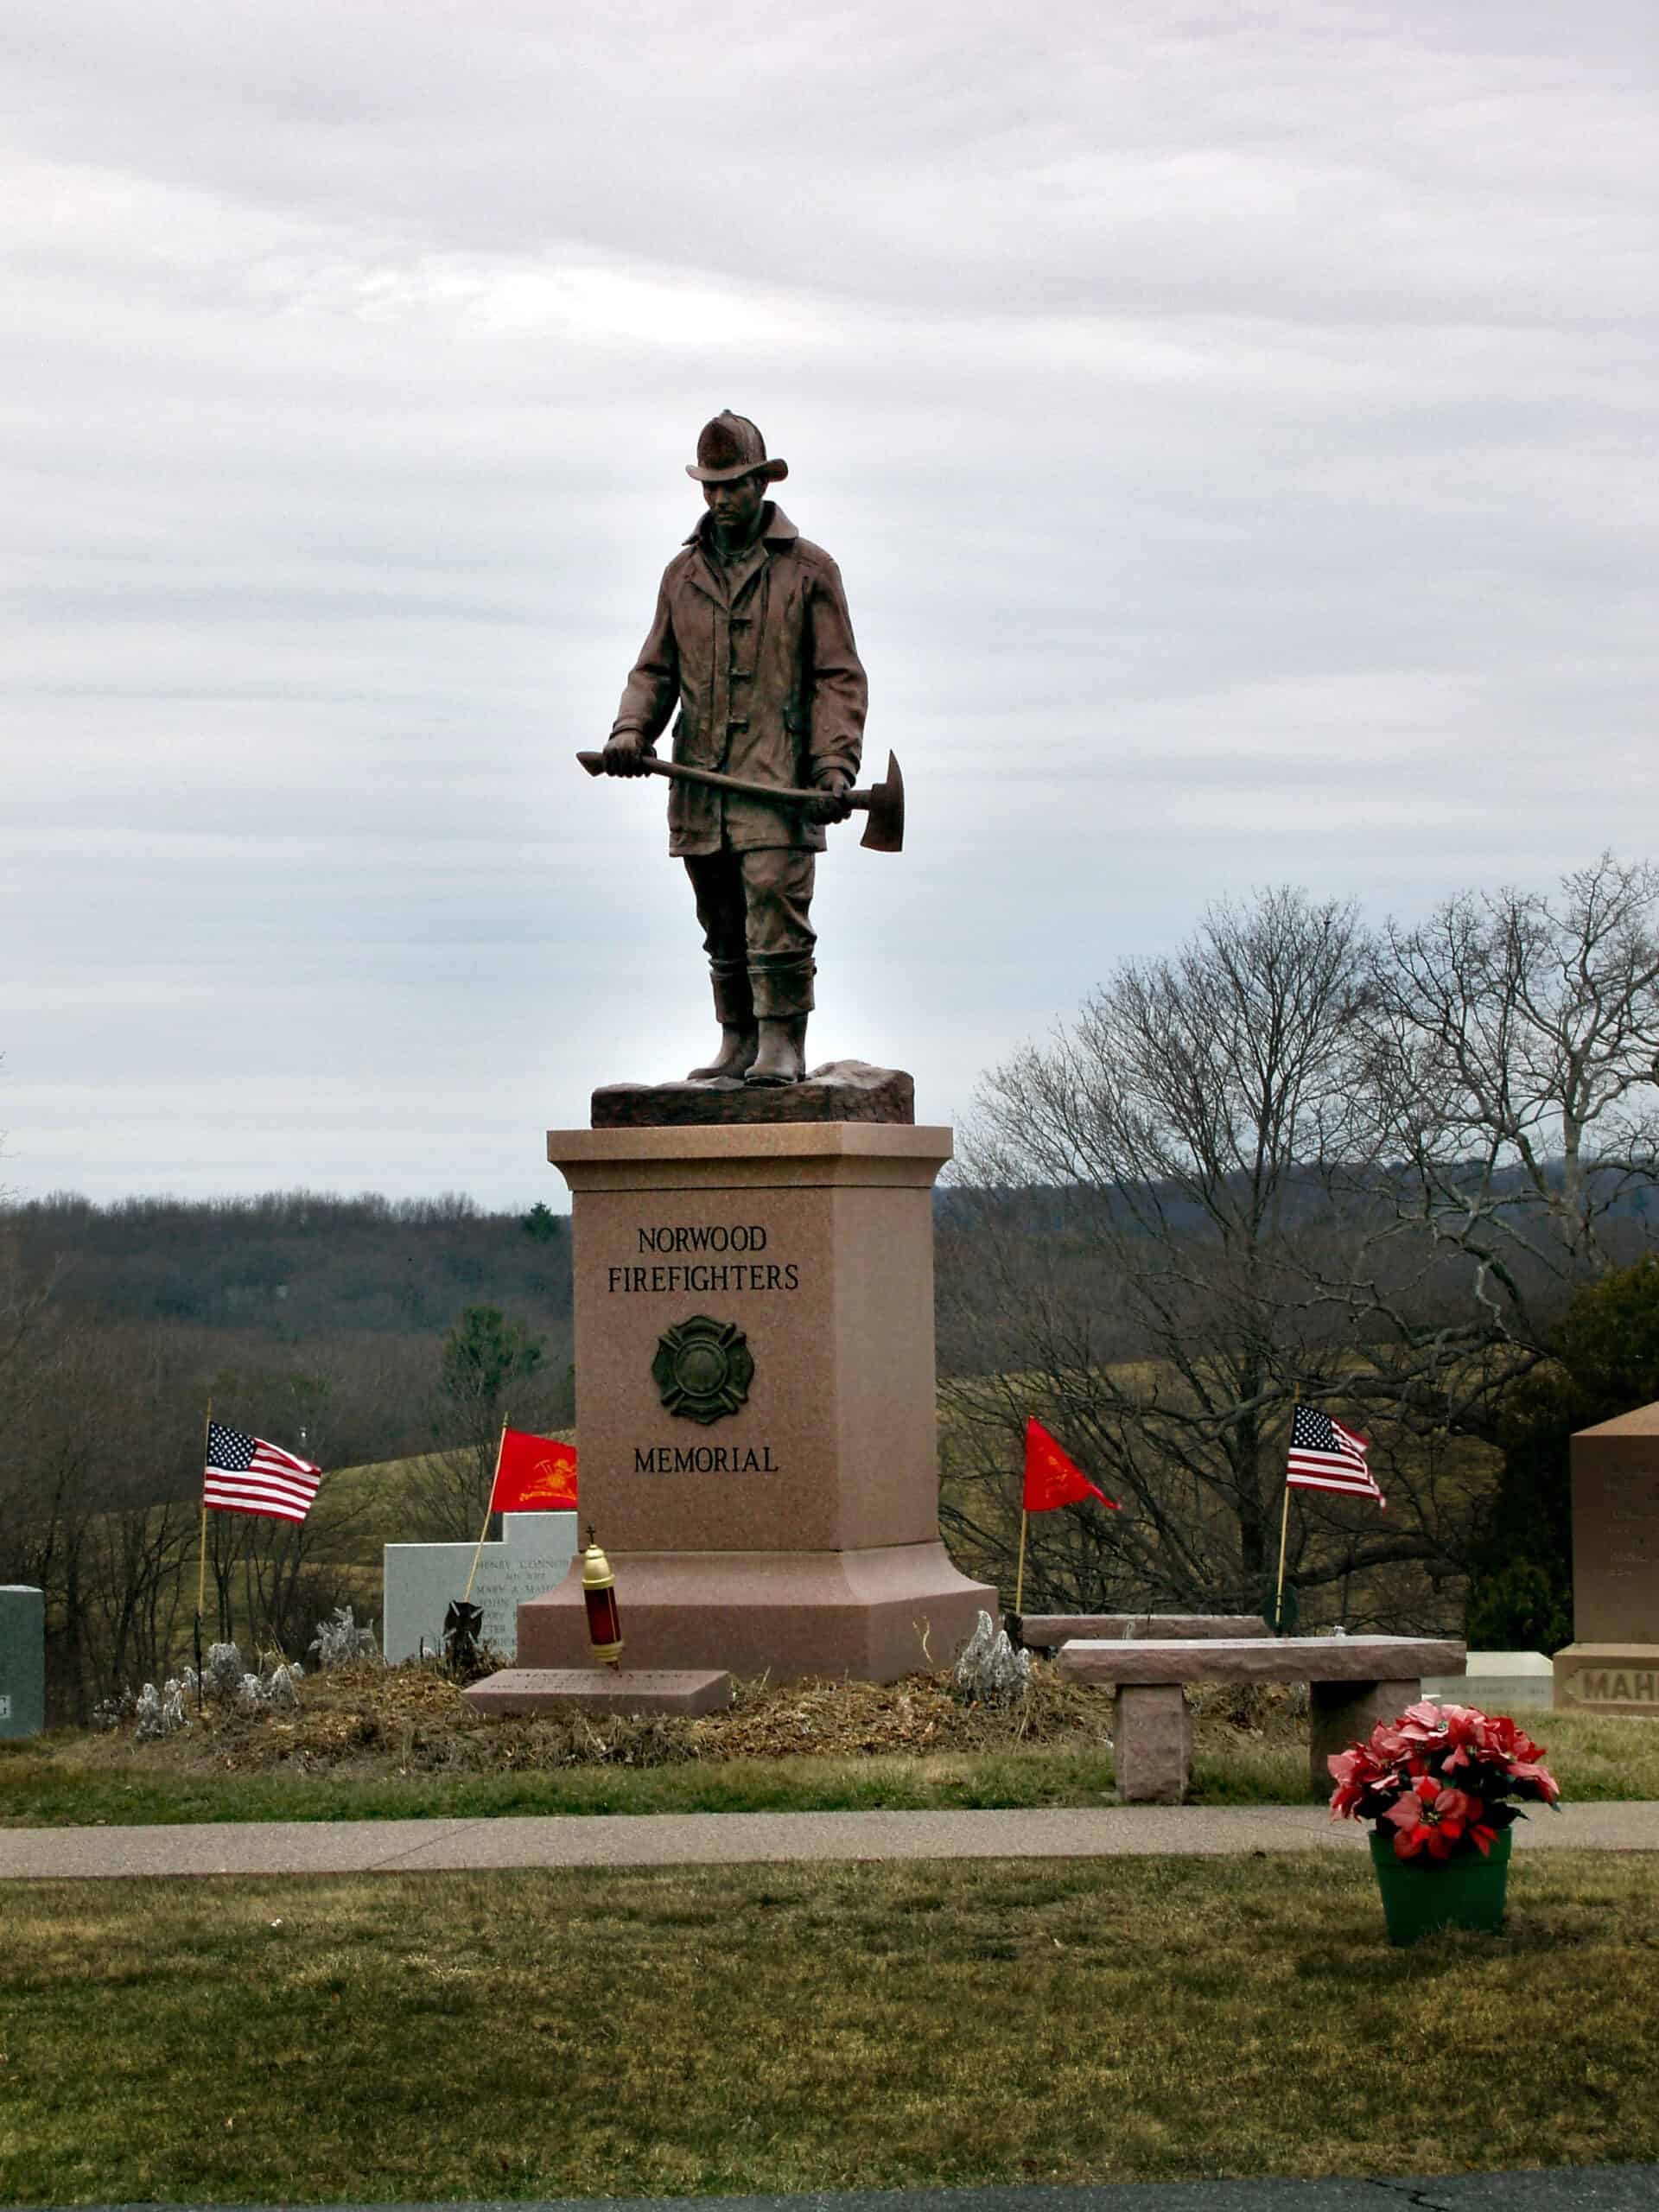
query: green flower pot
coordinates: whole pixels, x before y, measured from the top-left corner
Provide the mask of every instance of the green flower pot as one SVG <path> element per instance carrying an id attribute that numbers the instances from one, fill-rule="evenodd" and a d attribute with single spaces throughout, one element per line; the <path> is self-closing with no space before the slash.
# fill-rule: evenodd
<path id="1" fill-rule="evenodd" d="M 1503 1918 L 1512 1829 L 1499 1830 L 1486 1857 L 1473 1852 L 1435 1863 L 1422 1854 L 1406 1861 L 1395 1856 L 1391 1827 L 1370 1837 L 1371 1858 L 1382 1894 L 1388 1938 L 1393 1945 L 1408 1945 L 1425 1934 L 1446 1926 L 1490 1932 L 1498 1931 Z"/>

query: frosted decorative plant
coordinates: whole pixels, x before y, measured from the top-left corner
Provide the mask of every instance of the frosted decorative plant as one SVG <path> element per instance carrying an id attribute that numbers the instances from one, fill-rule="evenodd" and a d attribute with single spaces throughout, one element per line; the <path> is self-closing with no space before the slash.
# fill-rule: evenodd
<path id="1" fill-rule="evenodd" d="M 133 1705 L 137 1720 L 137 1739 L 141 1741 L 162 1738 L 188 1725 L 183 1703 L 182 1685 L 176 1678 L 169 1678 L 159 1693 L 155 1684 L 146 1681 Z"/>
<path id="2" fill-rule="evenodd" d="M 297 1664 L 278 1661 L 265 1675 L 250 1671 L 243 1675 L 238 1689 L 238 1702 L 241 1710 L 250 1713 L 279 1709 L 291 1710 L 297 1707 L 298 1700 L 296 1685 L 303 1672 Z"/>
<path id="3" fill-rule="evenodd" d="M 1028 1689 L 1032 1662 L 1028 1650 L 1014 1650 L 1005 1630 L 996 1626 L 988 1612 L 980 1611 L 975 1631 L 956 1662 L 955 1680 L 970 1701 L 1005 1701 Z"/>
<path id="4" fill-rule="evenodd" d="M 219 1698 L 228 1700 L 238 1694 L 246 1671 L 238 1646 L 233 1642 L 220 1642 L 211 1644 L 207 1656 L 206 1675 L 207 1687 Z"/>
<path id="5" fill-rule="evenodd" d="M 317 1624 L 317 1635 L 308 1649 L 317 1656 L 319 1668 L 325 1669 L 361 1660 L 378 1658 L 379 1649 L 372 1627 L 358 1627 L 352 1606 L 338 1607 L 329 1619 Z"/>
<path id="6" fill-rule="evenodd" d="M 297 1685 L 304 1675 L 299 1662 L 277 1660 L 267 1674 L 241 1669 L 239 1650 L 233 1643 L 213 1645 L 202 1680 L 207 1689 L 217 1698 L 233 1702 L 245 1714 L 298 1707 Z M 161 1688 L 147 1681 L 136 1698 L 129 1689 L 102 1701 L 92 1713 L 93 1726 L 111 1731 L 130 1716 L 135 1719 L 137 1740 L 161 1739 L 191 1724 L 190 1705 L 199 1692 L 195 1669 L 187 1666 L 179 1676 L 168 1678 Z"/>

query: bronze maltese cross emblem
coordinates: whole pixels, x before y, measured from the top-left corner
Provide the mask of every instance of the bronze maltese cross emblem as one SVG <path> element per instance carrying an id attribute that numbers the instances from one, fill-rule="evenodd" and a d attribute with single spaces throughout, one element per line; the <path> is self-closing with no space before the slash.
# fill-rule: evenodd
<path id="1" fill-rule="evenodd" d="M 746 1402 L 755 1364 L 743 1333 L 734 1323 L 721 1323 L 702 1314 L 671 1326 L 660 1338 L 652 1369 L 664 1405 L 671 1414 L 707 1425 L 737 1411 Z"/>

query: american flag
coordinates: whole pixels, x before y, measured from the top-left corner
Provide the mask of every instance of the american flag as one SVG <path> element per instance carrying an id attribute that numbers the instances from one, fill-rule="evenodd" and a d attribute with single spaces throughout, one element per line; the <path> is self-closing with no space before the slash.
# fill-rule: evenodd
<path id="1" fill-rule="evenodd" d="M 1314 1488 L 1375 1499 L 1380 1506 L 1387 1503 L 1368 1467 L 1369 1442 L 1318 1409 L 1299 1404 L 1294 1408 L 1287 1478 L 1287 1485 Z"/>
<path id="2" fill-rule="evenodd" d="M 302 1522 L 319 1485 L 321 1470 L 276 1445 L 210 1421 L 207 1433 L 204 1492 L 204 1505 L 217 1510 L 270 1516 Z"/>

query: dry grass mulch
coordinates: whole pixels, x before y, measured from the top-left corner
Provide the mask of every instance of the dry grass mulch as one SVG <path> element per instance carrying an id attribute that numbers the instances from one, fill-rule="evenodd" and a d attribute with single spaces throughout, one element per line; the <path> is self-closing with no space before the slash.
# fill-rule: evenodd
<path id="1" fill-rule="evenodd" d="M 184 1773 L 207 1768 L 239 1774 L 299 1772 L 359 1778 L 397 1773 L 478 1773 L 580 1766 L 671 1764 L 683 1762 L 965 1753 L 1044 1746 L 1075 1751 L 1109 1749 L 1111 1700 L 1060 1681 L 1052 1666 L 1037 1662 L 1030 1691 L 1012 1705 L 966 1702 L 948 1673 L 908 1678 L 890 1686 L 822 1679 L 778 1686 L 764 1681 L 739 1682 L 729 1710 L 693 1719 L 671 1716 L 596 1719 L 575 1713 L 510 1718 L 481 1715 L 465 1701 L 460 1682 L 432 1667 L 353 1664 L 304 1680 L 297 1713 L 247 1713 L 208 1701 L 200 1720 L 162 1742 L 136 1747 L 129 1728 L 86 1741 L 79 1754 L 88 1765 L 133 1759 Z"/>

